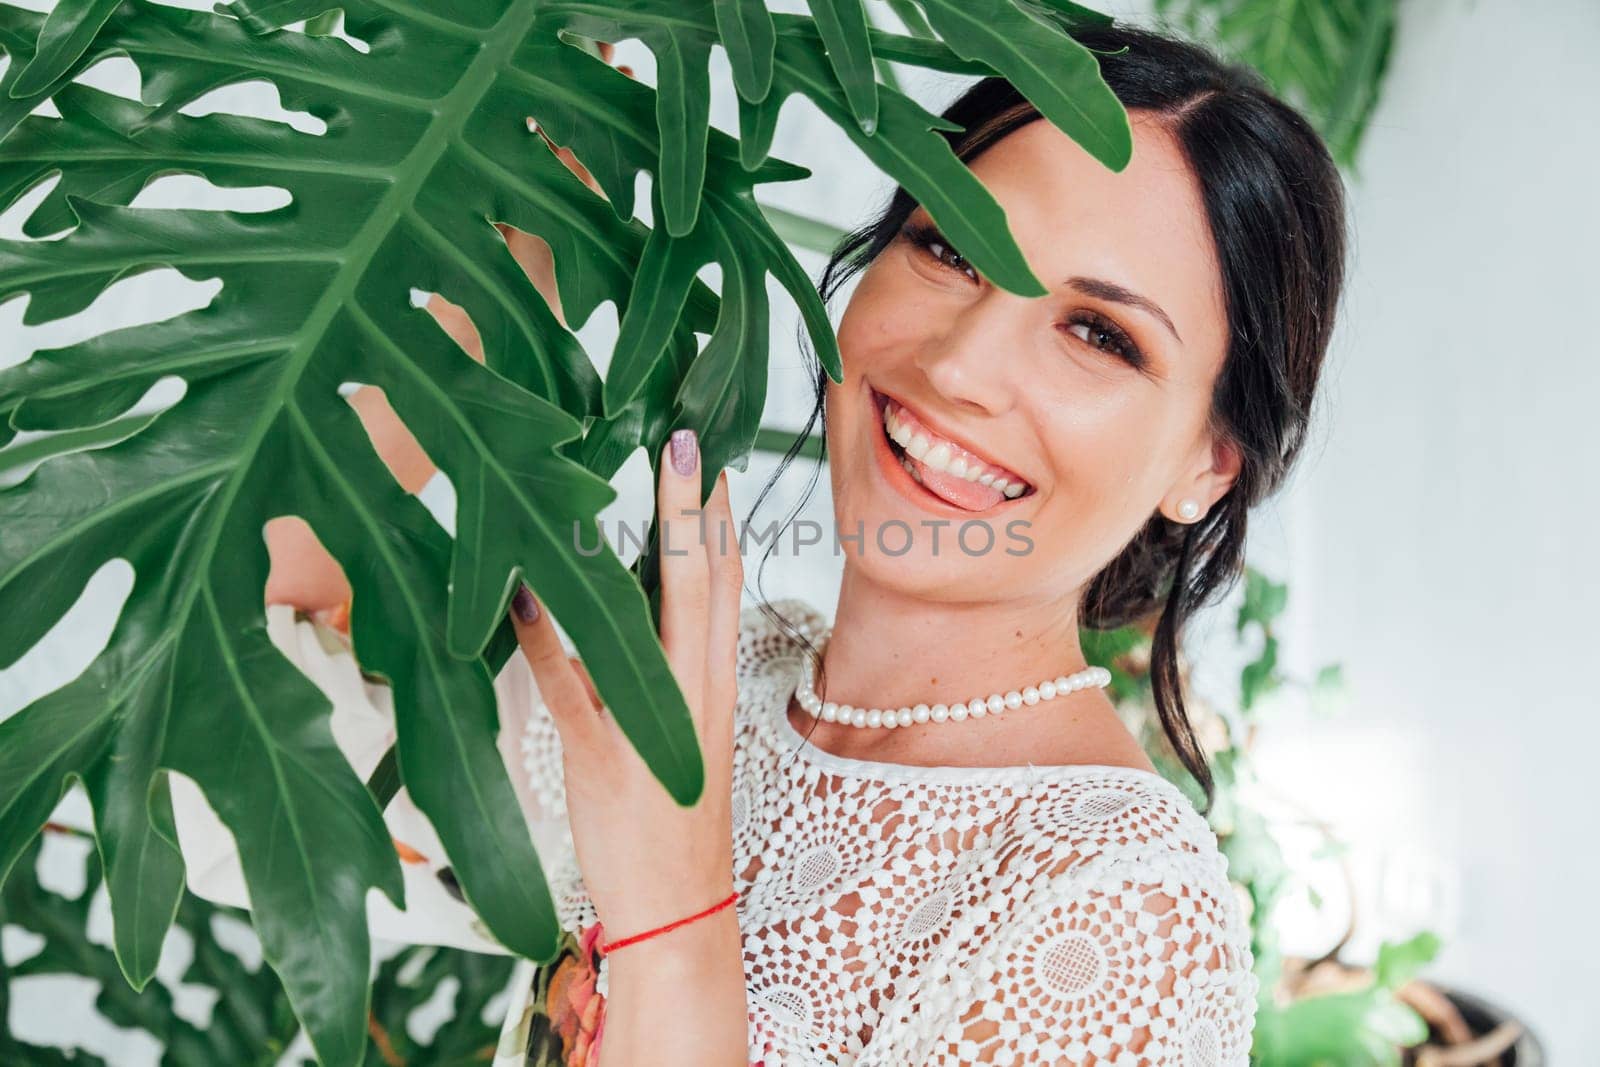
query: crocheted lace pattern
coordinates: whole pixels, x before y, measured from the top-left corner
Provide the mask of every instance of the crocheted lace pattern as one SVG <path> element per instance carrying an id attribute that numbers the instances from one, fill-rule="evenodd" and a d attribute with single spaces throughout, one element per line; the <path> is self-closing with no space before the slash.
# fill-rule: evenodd
<path id="1" fill-rule="evenodd" d="M 1242 906 L 1213 832 L 1179 789 L 1155 773 L 1110 766 L 919 767 L 844 759 L 811 746 L 786 718 L 804 649 L 758 608 L 742 613 L 734 777 L 735 874 L 750 1013 L 750 1063 L 766 1065 L 901 1067 L 908 1064 L 1114 1065 L 1118 1067 L 1239 1067 L 1247 1065 L 1258 990 Z M 522 746 L 529 787 L 546 817 L 565 825 L 560 742 L 551 719 L 525 674 L 518 685 L 501 675 L 501 699 L 531 700 Z M 574 930 L 595 920 L 566 837 L 563 855 L 547 865 L 563 923 Z M 801 598 L 772 603 L 777 612 L 814 638 L 827 624 L 821 613 Z M 607 991 L 604 961 L 598 988 Z"/>

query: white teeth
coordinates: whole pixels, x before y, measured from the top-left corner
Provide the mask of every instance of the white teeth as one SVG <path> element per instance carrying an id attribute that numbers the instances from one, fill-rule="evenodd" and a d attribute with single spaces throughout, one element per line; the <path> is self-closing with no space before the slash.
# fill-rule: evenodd
<path id="1" fill-rule="evenodd" d="M 1000 488 L 1005 497 L 1014 499 L 1024 491 L 1024 485 L 1016 483 L 1008 483 L 1003 479 L 996 480 L 991 477 L 989 482 Z M 901 457 L 900 462 L 914 480 L 919 484 L 923 483 L 921 471 L 909 458 Z"/>
<path id="2" fill-rule="evenodd" d="M 932 439 L 922 432 L 913 429 L 914 422 L 902 417 L 897 408 L 886 404 L 884 411 L 884 424 L 889 438 L 901 446 L 909 456 L 931 469 L 946 472 L 960 478 L 996 488 L 1009 498 L 1020 496 L 1027 488 L 1025 483 L 1013 483 L 989 470 L 981 462 L 956 454 L 949 443 Z M 920 473 L 908 460 L 902 459 L 903 465 L 921 482 Z"/>

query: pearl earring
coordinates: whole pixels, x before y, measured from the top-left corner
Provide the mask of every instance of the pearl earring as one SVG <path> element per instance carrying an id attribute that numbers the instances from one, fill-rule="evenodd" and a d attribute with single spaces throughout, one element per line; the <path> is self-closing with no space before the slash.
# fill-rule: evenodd
<path id="1" fill-rule="evenodd" d="M 1188 521 L 1193 520 L 1199 514 L 1200 508 L 1198 503 L 1191 499 L 1184 499 L 1180 504 L 1178 510 L 1180 516 L 1183 520 Z"/>

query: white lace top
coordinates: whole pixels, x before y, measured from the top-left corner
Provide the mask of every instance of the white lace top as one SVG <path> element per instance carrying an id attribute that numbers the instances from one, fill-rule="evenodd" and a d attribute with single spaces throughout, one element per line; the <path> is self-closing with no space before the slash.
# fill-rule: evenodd
<path id="1" fill-rule="evenodd" d="M 1180 790 L 1156 773 L 1111 766 L 918 767 L 835 757 L 806 741 L 786 717 L 802 649 L 753 606 L 741 618 L 734 777 L 735 881 L 750 1013 L 750 1064 L 765 1067 L 904 1067 L 923 1064 L 1110 1065 L 1117 1067 L 1231 1067 L 1248 1064 L 1257 991 L 1246 921 L 1213 832 Z M 496 682 L 504 728 L 523 724 L 517 744 L 525 777 L 517 783 L 566 928 L 576 930 L 596 918 L 578 875 L 565 816 L 560 741 L 523 657 L 514 655 Z M 362 774 L 352 721 L 366 721 L 371 763 L 385 746 L 377 734 L 389 707 L 386 686 L 350 683 L 359 675 L 349 654 L 313 637 L 328 634 L 275 605 L 268 612 L 274 641 L 335 699 L 335 734 Z M 497 950 L 468 910 L 407 865 L 409 914 L 370 894 L 376 935 Z M 523 1067 L 515 1043 L 534 966 L 525 960 L 517 969 L 497 1067 Z M 443 862 L 437 842 L 401 792 L 387 814 L 397 837 Z M 771 605 L 792 623 L 817 634 L 827 622 L 810 603 L 791 597 Z M 179 796 L 180 832 L 193 869 L 203 848 L 231 848 L 229 839 L 196 846 L 195 809 Z M 238 859 L 227 855 L 211 865 L 219 879 Z M 232 903 L 227 892 L 208 892 L 203 871 L 195 891 Z M 596 988 L 606 993 L 607 963 L 602 959 Z"/>

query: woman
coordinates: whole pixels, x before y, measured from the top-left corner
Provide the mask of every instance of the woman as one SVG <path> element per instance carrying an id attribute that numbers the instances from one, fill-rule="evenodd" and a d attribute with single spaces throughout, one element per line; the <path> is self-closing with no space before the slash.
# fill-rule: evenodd
<path id="1" fill-rule="evenodd" d="M 1109 173 L 997 78 L 978 83 L 945 112 L 962 130 L 944 134 L 998 201 L 1048 296 L 1020 298 L 979 277 L 903 190 L 838 248 L 821 281 L 824 297 L 861 274 L 838 329 L 844 381 L 815 373 L 845 571 L 832 615 L 799 598 L 740 610 L 741 561 L 688 517 L 700 481 L 692 435 L 675 435 L 657 485 L 668 544 L 692 549 L 663 559 L 663 642 L 700 729 L 709 780 L 700 804 L 678 808 L 631 750 L 532 594 L 520 590 L 512 609 L 523 651 L 498 678 L 504 745 L 532 824 L 566 858 L 551 875 L 566 927 L 583 933 L 581 958 L 559 977 L 560 1047 L 533 1009 L 531 964 L 520 968 L 498 1063 L 1029 1064 L 1246 1064 L 1257 994 L 1246 923 L 1212 832 L 1181 791 L 1157 774 L 1101 689 L 1109 676 L 1084 660 L 1077 633 L 1158 615 L 1152 667 L 1162 725 L 1209 799 L 1212 781 L 1184 714 L 1175 660 L 1183 621 L 1226 589 L 1240 571 L 1248 509 L 1280 486 L 1300 449 L 1343 280 L 1344 224 L 1341 179 L 1316 134 L 1253 75 L 1192 46 L 1129 27 L 1076 30 L 1131 115 L 1135 152 L 1123 173 Z M 269 613 L 280 646 L 333 694 L 347 752 L 375 759 L 387 696 L 296 620 L 343 602 L 343 577 L 296 520 L 278 520 Z M 414 491 L 433 471 L 377 395 L 356 401 L 390 467 Z M 543 242 L 512 232 L 512 246 L 559 314 Z M 710 521 L 732 528 L 724 473 L 707 507 Z M 434 304 L 440 319 L 471 349 L 472 329 L 450 305 Z M 460 906 L 413 898 L 413 913 Z M 427 835 L 419 819 L 395 836 Z"/>

